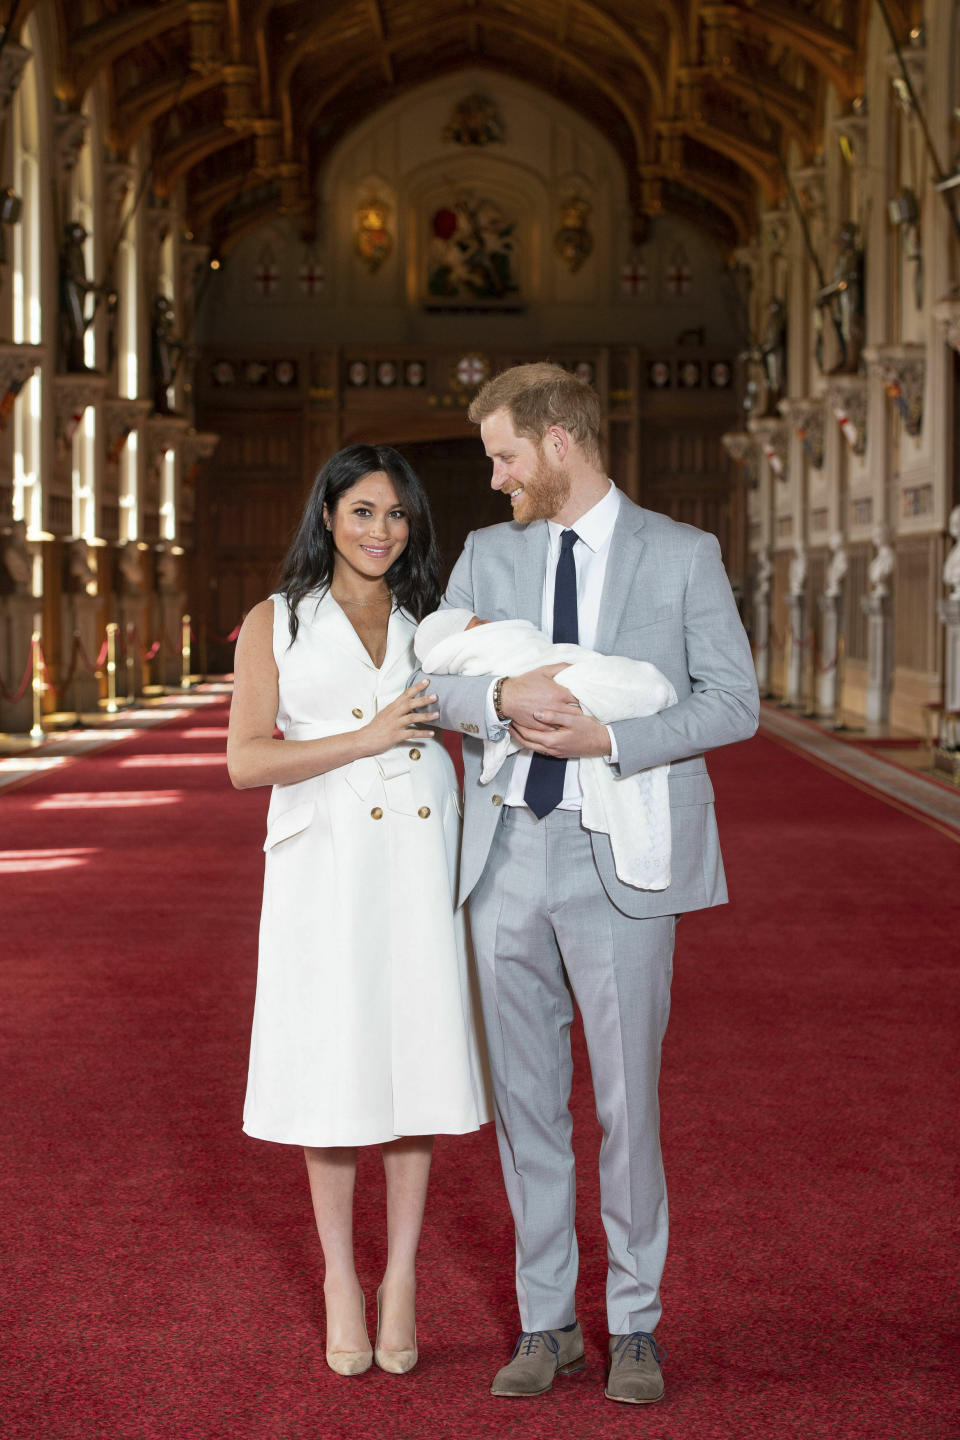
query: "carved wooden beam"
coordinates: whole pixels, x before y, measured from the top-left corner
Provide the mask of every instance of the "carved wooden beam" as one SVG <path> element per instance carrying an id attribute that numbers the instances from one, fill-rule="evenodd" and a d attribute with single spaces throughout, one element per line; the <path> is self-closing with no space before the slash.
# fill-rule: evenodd
<path id="1" fill-rule="evenodd" d="M 199 73 L 190 71 L 181 72 L 172 79 L 165 77 L 151 85 L 143 87 L 121 98 L 118 103 L 115 130 L 115 149 L 128 150 L 146 127 L 165 112 L 217 85 L 221 79 L 216 72 Z"/>
<path id="2" fill-rule="evenodd" d="M 380 4 L 378 0 L 367 0 L 367 6 L 374 35 L 380 49 L 380 59 L 386 82 L 389 86 L 394 86 L 395 80 L 392 59 L 389 50 L 384 43 L 386 39 L 386 33 Z"/>
<path id="3" fill-rule="evenodd" d="M 99 71 L 112 64 L 122 55 L 136 46 L 186 22 L 189 15 L 189 0 L 169 0 L 164 5 L 150 4 L 139 5 L 119 15 L 111 15 L 82 28 L 70 41 L 70 67 L 61 82 L 65 98 L 80 100 Z"/>
<path id="4" fill-rule="evenodd" d="M 559 57 L 565 65 L 581 74 L 619 110 L 629 127 L 634 144 L 638 165 L 647 159 L 648 144 L 641 118 L 628 102 L 621 87 L 576 53 L 539 32 L 511 19 L 484 13 L 483 29 L 504 33 L 552 56 Z M 368 56 L 347 70 L 342 71 L 334 82 L 310 99 L 305 110 L 298 115 L 298 131 L 308 130 L 327 105 L 369 67 L 372 58 Z M 461 15 L 409 28 L 386 41 L 387 48 L 398 49 L 420 39 L 438 43 L 450 33 L 462 32 L 463 24 Z M 281 92 L 281 108 L 284 126 L 285 149 L 288 156 L 293 153 L 294 123 L 288 82 Z M 288 65 L 287 80 L 297 66 Z"/>
<path id="5" fill-rule="evenodd" d="M 180 177 L 208 156 L 239 142 L 249 133 L 244 129 L 216 124 L 187 134 L 158 155 L 154 173 L 154 187 L 159 195 L 169 194 Z"/>
<path id="6" fill-rule="evenodd" d="M 833 28 L 787 5 L 767 0 L 764 4 L 736 7 L 736 24 L 751 34 L 760 35 L 769 41 L 780 41 L 797 52 L 825 77 L 843 97 L 850 98 L 858 90 L 858 79 L 849 62 L 856 57 L 855 42 L 844 32 Z"/>

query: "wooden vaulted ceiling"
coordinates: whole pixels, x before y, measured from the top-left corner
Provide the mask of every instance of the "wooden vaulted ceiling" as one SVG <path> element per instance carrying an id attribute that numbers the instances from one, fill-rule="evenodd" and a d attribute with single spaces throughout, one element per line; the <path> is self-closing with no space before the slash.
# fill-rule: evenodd
<path id="1" fill-rule="evenodd" d="M 221 248 L 271 210 L 300 214 L 306 228 L 315 212 L 311 191 L 330 149 L 354 125 L 396 96 L 445 72 L 480 65 L 517 77 L 561 99 L 601 128 L 624 160 L 637 219 L 662 207 L 697 213 L 733 244 L 753 229 L 757 201 L 774 202 L 783 187 L 781 160 L 795 141 L 802 159 L 811 160 L 818 146 L 824 87 L 833 85 L 846 103 L 860 90 L 868 0 L 56 0 L 60 22 L 59 97 L 64 105 L 79 105 L 88 87 L 102 75 L 109 99 L 110 144 L 121 154 L 149 133 L 155 190 L 167 195 L 183 181 L 190 227 Z M 895 21 L 907 32 L 909 0 L 894 0 Z M 36 0 L 18 7 L 21 21 Z"/>

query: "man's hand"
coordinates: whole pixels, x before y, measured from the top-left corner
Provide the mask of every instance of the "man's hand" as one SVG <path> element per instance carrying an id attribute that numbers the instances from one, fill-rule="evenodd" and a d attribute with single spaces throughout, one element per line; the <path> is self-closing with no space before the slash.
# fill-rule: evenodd
<path id="1" fill-rule="evenodd" d="M 562 670 L 569 667 L 565 665 L 549 665 L 533 670 L 522 675 L 506 679 L 503 683 L 500 694 L 500 706 L 502 713 L 521 726 L 536 729 L 543 729 L 543 721 L 537 719 L 535 712 L 561 711 L 570 706 L 579 713 L 579 705 L 571 693 L 555 682 L 554 677 Z"/>
<path id="2" fill-rule="evenodd" d="M 610 755 L 611 748 L 610 735 L 605 725 L 569 706 L 561 710 L 546 710 L 538 712 L 533 726 L 511 724 L 511 734 L 527 749 L 565 759 Z"/>

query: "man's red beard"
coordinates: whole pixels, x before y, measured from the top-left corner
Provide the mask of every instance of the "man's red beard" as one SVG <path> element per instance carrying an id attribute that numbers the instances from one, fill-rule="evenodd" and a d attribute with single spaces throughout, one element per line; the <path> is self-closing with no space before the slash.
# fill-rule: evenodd
<path id="1" fill-rule="evenodd" d="M 530 480 L 524 483 L 524 492 L 518 504 L 514 506 L 514 519 L 523 524 L 539 519 L 551 519 L 563 508 L 570 496 L 572 482 L 568 471 L 562 467 L 554 469 L 549 466 L 545 456 L 540 452 L 537 461 L 536 469 Z"/>

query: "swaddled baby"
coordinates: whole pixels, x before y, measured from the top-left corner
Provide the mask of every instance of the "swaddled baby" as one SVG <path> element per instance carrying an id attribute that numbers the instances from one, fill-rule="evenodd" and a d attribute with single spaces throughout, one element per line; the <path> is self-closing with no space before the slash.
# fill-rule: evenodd
<path id="1" fill-rule="evenodd" d="M 483 621 L 465 609 L 440 609 L 420 623 L 414 639 L 415 650 L 424 672 L 438 674 L 512 676 L 549 664 L 566 666 L 556 681 L 575 696 L 584 712 L 604 724 L 654 714 L 677 702 L 676 691 L 667 679 L 652 663 L 602 654 L 576 645 L 552 642 L 528 620 Z M 660 890 L 669 886 L 671 840 L 667 765 L 656 766 L 621 779 L 602 757 L 582 757 L 579 762 L 582 793 L 582 823 L 586 828 L 609 834 L 618 879 L 641 889 Z M 488 784 L 507 756 L 522 748 L 508 731 L 501 740 L 484 739 L 481 784 Z"/>

